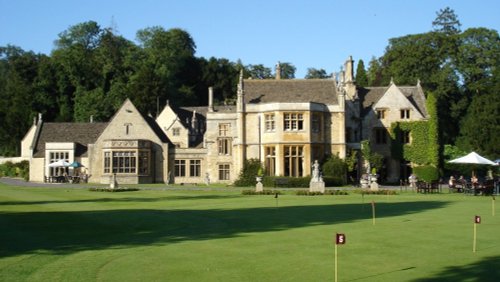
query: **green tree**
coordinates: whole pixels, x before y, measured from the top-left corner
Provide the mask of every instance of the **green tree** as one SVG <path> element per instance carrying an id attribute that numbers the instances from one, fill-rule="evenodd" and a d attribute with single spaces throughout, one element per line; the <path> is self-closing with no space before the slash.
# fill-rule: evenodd
<path id="1" fill-rule="evenodd" d="M 292 64 L 287 62 L 281 62 L 283 63 L 279 63 L 281 72 L 281 79 L 291 79 L 295 78 L 296 67 Z"/>
<path id="2" fill-rule="evenodd" d="M 239 70 L 235 64 L 230 62 L 228 59 L 211 57 L 209 60 L 202 58 L 198 59 L 201 66 L 201 71 L 202 75 L 201 80 L 204 85 L 203 89 L 201 89 L 202 95 L 199 100 L 203 102 L 199 105 L 207 105 L 208 101 L 207 88 L 212 86 L 214 91 L 214 99 L 219 102 L 231 100 L 235 96 Z"/>
<path id="3" fill-rule="evenodd" d="M 257 159 L 247 159 L 249 160 L 245 160 L 243 168 L 239 175 L 238 179 L 234 182 L 234 185 L 238 187 L 251 186 L 255 186 L 256 184 L 256 176 L 258 175 L 259 171 L 259 170 L 263 170 L 263 167 L 261 162 Z"/>
<path id="4" fill-rule="evenodd" d="M 134 74 L 131 78 L 130 87 L 130 95 L 134 103 L 141 112 L 146 112 L 150 109 L 156 107 L 157 99 L 163 101 L 170 100 L 173 104 L 180 105 L 188 105 L 190 100 L 194 100 L 190 76 L 185 75 L 190 69 L 199 67 L 194 56 L 196 46 L 189 33 L 181 29 L 171 29 L 167 31 L 160 27 L 152 27 L 137 31 L 137 37 L 143 49 L 143 53 L 138 57 L 141 58 L 136 66 L 136 70 Z"/>
<path id="5" fill-rule="evenodd" d="M 347 182 L 347 173 L 348 169 L 347 165 L 344 160 L 339 157 L 336 155 L 331 155 L 327 160 L 322 166 L 322 171 L 325 177 L 330 177 L 336 179 L 335 183 L 336 182 L 342 185 L 346 184 Z"/>
<path id="6" fill-rule="evenodd" d="M 475 151 L 486 156 L 493 157 L 498 157 L 500 154 L 500 148 L 498 145 L 498 132 L 500 132 L 500 96 L 497 92 L 493 91 L 491 93 L 479 94 L 474 96 L 465 116 L 461 123 L 460 137 L 458 138 L 457 143 L 458 147 L 466 151 Z"/>
<path id="7" fill-rule="evenodd" d="M 33 96 L 34 85 L 37 74 L 39 57 L 32 52 L 26 52 L 20 48 L 15 46 L 0 47 L 0 120 L 2 121 L 0 125 L 0 155 L 12 156 L 19 155 L 20 151 L 19 142 L 26 133 L 32 123 L 32 118 L 36 115 L 32 111 L 32 104 L 35 100 Z"/>
<path id="8" fill-rule="evenodd" d="M 356 79 L 356 84 L 361 87 L 365 87 L 368 86 L 368 77 L 365 68 L 363 60 L 359 60 L 357 66 L 356 70 L 356 74 L 355 81 Z"/>
<path id="9" fill-rule="evenodd" d="M 270 68 L 268 68 L 261 64 L 256 64 L 258 65 L 248 65 L 246 68 L 248 72 L 248 76 L 254 79 L 266 79 L 273 78 L 272 71 Z"/>
<path id="10" fill-rule="evenodd" d="M 455 63 L 460 74 L 467 89 L 472 95 L 478 92 L 486 92 L 491 86 L 491 79 L 494 72 L 500 64 L 500 38 L 497 31 L 484 28 L 471 28 L 459 35 L 459 44 L 457 57 Z"/>
<path id="11" fill-rule="evenodd" d="M 460 28 L 461 24 L 458 18 L 453 9 L 447 7 L 444 9 L 440 9 L 440 11 L 436 12 L 437 18 L 431 23 L 435 31 L 442 32 L 448 34 L 457 34 L 461 32 Z"/>
<path id="12" fill-rule="evenodd" d="M 367 74 L 368 84 L 367 86 L 379 86 L 383 85 L 382 74 L 382 67 L 380 62 L 377 58 L 373 57 L 372 58 L 369 63 L 369 66 Z"/>
<path id="13" fill-rule="evenodd" d="M 325 79 L 330 77 L 326 72 L 324 69 L 308 68 L 307 71 L 307 75 L 306 73 L 305 79 Z"/>

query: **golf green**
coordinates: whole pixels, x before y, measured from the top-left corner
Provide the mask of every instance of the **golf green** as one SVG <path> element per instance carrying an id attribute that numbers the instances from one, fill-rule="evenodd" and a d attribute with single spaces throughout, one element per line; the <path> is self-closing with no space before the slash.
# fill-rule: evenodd
<path id="1" fill-rule="evenodd" d="M 335 233 L 345 234 L 346 244 L 337 246 L 337 275 L 339 281 L 500 281 L 500 214 L 494 214 L 492 197 L 468 196 L 461 194 L 417 194 L 413 192 L 403 192 L 397 195 L 363 195 L 350 191 L 349 195 L 309 196 L 297 196 L 291 190 L 278 197 L 242 195 L 240 189 L 152 189 L 121 193 L 94 192 L 81 188 L 32 188 L 0 185 L 0 281 L 335 281 Z M 481 223 L 476 225 L 476 251 L 473 250 L 475 215 L 481 216 Z"/>

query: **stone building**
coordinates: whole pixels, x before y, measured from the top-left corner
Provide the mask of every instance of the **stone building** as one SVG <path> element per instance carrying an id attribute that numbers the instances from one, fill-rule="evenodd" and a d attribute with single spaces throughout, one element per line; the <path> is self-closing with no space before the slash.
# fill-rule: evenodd
<path id="1" fill-rule="evenodd" d="M 78 170 L 71 168 L 66 169 L 68 174 L 83 173 L 89 176 L 89 182 L 109 183 L 114 176 L 118 183 L 205 183 L 209 182 L 230 183 L 236 180 L 246 159 L 259 159 L 263 164 L 267 175 L 298 177 L 311 175 L 311 167 L 315 160 L 321 161 L 334 154 L 344 158 L 349 150 L 359 150 L 361 140 L 372 140 L 375 149 L 385 156 L 388 177 L 399 180 L 402 165 L 400 161 L 391 159 L 389 139 L 384 136 L 393 121 L 426 119 L 425 97 L 420 85 L 409 87 L 400 87 L 392 83 L 387 87 L 360 88 L 356 86 L 353 74 L 353 60 L 349 57 L 339 78 L 321 79 L 280 79 L 279 75 L 273 80 L 244 79 L 240 73 L 236 105 L 215 105 L 213 98 L 213 89 L 208 90 L 209 105 L 202 107 L 174 107 L 167 103 L 156 119 L 141 115 L 130 100 L 126 100 L 109 123 L 45 123 L 40 116 L 22 142 L 23 156 L 30 156 L 30 181 L 43 181 L 60 172 L 60 168 L 53 168 L 48 165 L 60 159 L 80 163 L 84 166 Z"/>

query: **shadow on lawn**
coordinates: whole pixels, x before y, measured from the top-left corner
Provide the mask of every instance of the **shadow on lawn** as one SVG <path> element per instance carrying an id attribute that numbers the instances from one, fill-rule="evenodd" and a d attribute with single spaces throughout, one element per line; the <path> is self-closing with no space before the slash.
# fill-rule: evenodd
<path id="1" fill-rule="evenodd" d="M 0 206 L 17 205 L 31 205 L 52 204 L 85 203 L 91 203 L 122 202 L 156 202 L 172 200 L 190 200 L 223 199 L 236 198 L 241 196 L 231 195 L 198 195 L 188 196 L 184 195 L 182 196 L 177 196 L 155 197 L 150 198 L 144 197 L 135 197 L 113 198 L 93 198 L 77 200 L 58 200 L 36 201 L 6 201 L 0 202 Z M 110 193 L 108 192 L 96 192 L 99 193 Z"/>
<path id="2" fill-rule="evenodd" d="M 206 210 L 155 210 L 141 209 L 57 212 L 0 213 L 0 224 L 3 228 L 0 234 L 0 257 L 12 256 L 21 254 L 41 252 L 69 253 L 78 251 L 111 248 L 123 248 L 134 246 L 169 243 L 187 240 L 200 240 L 235 237 L 243 233 L 275 231 L 307 226 L 343 223 L 371 218 L 371 209 L 363 209 L 361 204 L 339 204 L 337 205 L 288 206 L 276 208 L 272 207 L 225 210 L 212 209 Z M 381 218 L 415 213 L 431 209 L 443 208 L 447 202 L 428 201 L 420 202 L 388 203 L 377 204 L 377 217 Z"/>
<path id="3" fill-rule="evenodd" d="M 494 256 L 485 258 L 475 263 L 468 265 L 458 266 L 454 266 L 448 267 L 441 272 L 436 275 L 436 277 L 430 278 L 424 278 L 413 281 L 416 282 L 449 281 L 499 281 L 500 277 L 500 256 Z"/>

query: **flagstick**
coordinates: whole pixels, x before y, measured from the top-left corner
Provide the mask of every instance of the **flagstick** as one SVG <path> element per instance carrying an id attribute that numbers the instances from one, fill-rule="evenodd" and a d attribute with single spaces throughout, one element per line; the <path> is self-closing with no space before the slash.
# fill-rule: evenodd
<path id="1" fill-rule="evenodd" d="M 492 200 L 492 216 L 495 216 L 495 198 L 493 195 Z"/>
<path id="2" fill-rule="evenodd" d="M 375 217 L 376 219 L 375 212 L 375 203 L 376 202 L 372 201 L 372 221 L 374 226 L 375 224 Z"/>
<path id="3" fill-rule="evenodd" d="M 337 266 L 338 264 L 337 259 L 338 261 L 337 250 L 337 244 L 335 244 L 335 268 L 334 266 L 335 270 L 335 282 L 339 281 L 338 280 L 338 277 L 337 272 L 338 268 Z"/>
<path id="4" fill-rule="evenodd" d="M 476 229 L 477 223 L 474 223 L 473 240 L 473 253 L 477 252 L 476 251 Z"/>

